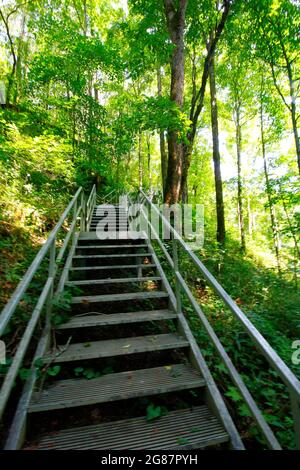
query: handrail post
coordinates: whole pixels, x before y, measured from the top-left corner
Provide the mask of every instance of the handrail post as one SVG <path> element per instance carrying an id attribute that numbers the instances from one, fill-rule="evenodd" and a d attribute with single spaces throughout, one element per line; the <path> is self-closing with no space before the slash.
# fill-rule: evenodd
<path id="1" fill-rule="evenodd" d="M 296 393 L 289 389 L 290 398 L 292 415 L 293 416 L 294 424 L 295 437 L 296 447 L 297 450 L 300 450 L 300 402 L 299 398 L 296 394 Z"/>
<path id="2" fill-rule="evenodd" d="M 74 225 L 73 232 L 72 240 L 72 244 L 74 244 L 76 235 L 76 222 L 77 216 L 78 204 L 78 200 L 77 198 L 73 207 L 73 221 Z"/>
<path id="3" fill-rule="evenodd" d="M 47 315 L 48 317 L 51 313 L 54 288 L 54 281 L 56 265 L 56 238 L 55 236 L 50 246 L 49 255 L 49 256 L 48 279 L 52 278 L 52 283 L 50 291 L 48 296 L 46 310 Z"/>
<path id="4" fill-rule="evenodd" d="M 82 191 L 81 198 L 81 205 L 82 209 L 81 216 L 81 231 L 86 231 L 86 204 L 84 191 Z"/>
<path id="5" fill-rule="evenodd" d="M 179 272 L 178 251 L 178 245 L 176 237 L 176 236 L 173 232 L 172 241 L 173 259 L 175 275 L 175 288 L 176 302 L 177 314 L 181 313 L 181 288 L 177 275 L 178 271 Z"/>

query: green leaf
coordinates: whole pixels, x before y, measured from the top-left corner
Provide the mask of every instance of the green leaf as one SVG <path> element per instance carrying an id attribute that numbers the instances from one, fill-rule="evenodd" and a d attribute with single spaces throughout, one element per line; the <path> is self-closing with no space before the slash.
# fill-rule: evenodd
<path id="1" fill-rule="evenodd" d="M 225 391 L 225 396 L 229 397 L 235 402 L 241 401 L 242 399 L 241 395 L 240 394 L 236 388 L 232 386 L 231 385 L 226 393 Z"/>
<path id="2" fill-rule="evenodd" d="M 150 421 L 156 419 L 160 417 L 162 413 L 162 410 L 160 406 L 158 406 L 156 407 L 152 402 L 147 408 L 147 420 Z"/>
<path id="3" fill-rule="evenodd" d="M 78 376 L 82 374 L 84 370 L 84 368 L 82 367 L 78 367 L 74 369 L 74 372 L 76 376 Z"/>
<path id="4" fill-rule="evenodd" d="M 187 438 L 180 437 L 177 439 L 177 443 L 180 445 L 185 445 L 189 444 L 189 442 Z"/>
<path id="5" fill-rule="evenodd" d="M 57 365 L 50 368 L 47 370 L 47 374 L 51 376 L 57 376 L 61 369 L 61 366 L 59 365 Z"/>

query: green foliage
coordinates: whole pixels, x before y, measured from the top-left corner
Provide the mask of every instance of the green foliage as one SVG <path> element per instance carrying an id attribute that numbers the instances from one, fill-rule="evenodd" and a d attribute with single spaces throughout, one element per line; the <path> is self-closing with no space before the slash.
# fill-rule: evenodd
<path id="1" fill-rule="evenodd" d="M 159 418 L 160 417 L 166 412 L 165 408 L 160 406 L 156 406 L 152 403 L 150 403 L 147 407 L 147 419 L 148 421 L 152 421 Z"/>
<path id="2" fill-rule="evenodd" d="M 79 366 L 79 367 L 74 368 L 74 373 L 76 377 L 83 377 L 89 380 L 95 378 L 102 377 L 100 376 L 105 375 L 113 373 L 113 368 L 110 366 L 105 367 L 102 371 L 97 370 L 94 368 L 87 368 Z"/>

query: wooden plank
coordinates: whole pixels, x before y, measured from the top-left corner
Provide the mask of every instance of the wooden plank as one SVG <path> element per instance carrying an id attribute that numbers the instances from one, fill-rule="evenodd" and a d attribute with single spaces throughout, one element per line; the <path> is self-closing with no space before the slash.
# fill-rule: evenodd
<path id="1" fill-rule="evenodd" d="M 56 329 L 68 329 L 88 327 L 134 323 L 150 321 L 158 321 L 175 319 L 177 316 L 176 312 L 166 309 L 162 309 L 160 310 L 154 310 L 131 312 L 125 312 L 113 314 L 107 314 L 100 312 L 96 315 L 75 316 L 67 322 L 56 327 Z"/>
<path id="2" fill-rule="evenodd" d="M 72 304 L 90 303 L 111 302 L 117 301 L 140 300 L 151 299 L 164 298 L 168 298 L 168 293 L 161 291 L 152 291 L 148 292 L 139 292 L 116 294 L 111 294 L 88 296 L 78 296 L 72 298 L 71 301 Z"/>
<path id="3" fill-rule="evenodd" d="M 82 286 L 89 285 L 87 286 L 98 285 L 102 285 L 120 283 L 139 283 L 144 282 L 157 281 L 161 280 L 161 277 L 157 276 L 153 276 L 151 277 L 135 277 L 115 278 L 101 279 L 87 280 L 69 281 L 65 284 L 70 286 L 75 285 Z"/>
<path id="4" fill-rule="evenodd" d="M 144 253 L 117 254 L 113 254 L 93 255 L 77 255 L 73 256 L 73 259 L 93 259 L 91 258 L 98 259 L 117 258 L 127 258 L 144 257 L 148 257 L 152 256 L 152 254 L 148 252 Z"/>
<path id="5" fill-rule="evenodd" d="M 58 363 L 84 360 L 107 357 L 122 356 L 137 353 L 174 349 L 188 347 L 189 345 L 188 341 L 180 335 L 173 333 L 175 334 L 146 335 L 146 336 L 134 337 L 82 343 L 78 343 L 70 344 L 66 350 L 54 358 L 54 362 Z M 44 361 L 47 362 L 54 357 L 47 355 L 49 356 L 44 357 Z M 58 346 L 58 350 L 63 350 L 64 346 Z"/>
<path id="6" fill-rule="evenodd" d="M 70 271 L 77 271 L 98 270 L 105 270 L 126 269 L 136 269 L 140 267 L 143 268 L 154 268 L 157 266 L 154 264 L 150 263 L 146 263 L 144 264 L 124 265 L 118 265 L 108 266 L 110 265 L 102 266 L 96 266 L 78 267 L 74 267 L 70 268 Z"/>
<path id="7" fill-rule="evenodd" d="M 228 435 L 220 423 L 212 414 L 205 405 L 191 409 L 183 409 L 170 412 L 156 420 L 148 422 L 145 417 L 134 418 L 87 426 L 62 430 L 55 433 L 50 433 L 42 438 L 38 444 L 38 448 L 42 450 L 52 449 L 63 450 L 77 449 L 82 450 L 105 450 L 109 449 L 114 450 L 181 450 L 200 449 L 228 442 Z"/>
<path id="8" fill-rule="evenodd" d="M 119 232 L 115 231 L 113 232 L 107 232 L 107 233 L 105 240 L 132 240 L 132 242 L 136 242 L 136 240 L 145 240 L 147 235 L 143 233 L 145 232 L 135 232 L 129 231 Z M 79 240 L 100 240 L 102 241 L 97 232 L 93 233 L 94 232 L 82 232 L 79 238 Z"/>
<path id="9" fill-rule="evenodd" d="M 114 248 L 120 249 L 124 248 L 128 249 L 129 248 L 143 248 L 147 247 L 147 244 L 123 244 L 119 245 L 115 244 L 117 245 L 77 245 L 76 249 L 116 249 Z"/>
<path id="10" fill-rule="evenodd" d="M 84 379 L 73 379 L 58 381 L 40 393 L 36 393 L 29 408 L 29 412 L 38 412 L 50 410 L 54 410 L 110 402 L 138 397 L 143 397 L 149 395 L 155 395 L 178 391 L 203 387 L 205 382 L 198 372 L 194 370 L 190 364 L 173 364 L 165 367 L 158 367 L 110 374 L 90 380 Z"/>

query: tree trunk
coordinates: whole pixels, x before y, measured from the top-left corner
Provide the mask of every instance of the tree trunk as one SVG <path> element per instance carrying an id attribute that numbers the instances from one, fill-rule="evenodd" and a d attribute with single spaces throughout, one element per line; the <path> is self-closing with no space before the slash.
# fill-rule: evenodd
<path id="1" fill-rule="evenodd" d="M 141 139 L 142 141 L 141 132 L 139 132 L 138 139 L 138 154 L 139 172 L 139 189 L 141 190 L 143 187 L 143 167 L 142 154 L 141 143 L 142 145 Z"/>
<path id="2" fill-rule="evenodd" d="M 8 19 L 8 15 L 5 19 L 5 17 L 0 7 L 0 16 L 2 19 L 5 26 L 6 32 L 8 38 L 12 56 L 12 67 L 11 72 L 8 78 L 8 82 L 6 96 L 6 104 L 7 106 L 12 103 L 11 102 L 11 97 L 14 85 L 16 71 L 17 63 L 17 58 L 14 45 L 10 31 L 9 26 Z"/>
<path id="3" fill-rule="evenodd" d="M 291 106 L 286 100 L 284 94 L 281 89 L 276 77 L 275 68 L 276 64 L 273 57 L 272 48 L 269 44 L 269 50 L 271 58 L 271 62 L 270 63 L 273 81 L 276 89 L 278 92 L 283 102 L 288 109 L 290 113 L 292 121 L 292 125 L 295 143 L 296 155 L 297 159 L 298 170 L 300 174 L 300 144 L 297 124 L 297 120 L 299 116 L 297 118 L 296 105 L 297 93 L 295 89 L 295 81 L 293 77 L 292 62 L 289 58 L 286 48 L 283 42 L 281 34 L 278 35 L 284 59 L 285 59 L 287 73 L 289 84 L 289 89 L 291 102 Z"/>
<path id="4" fill-rule="evenodd" d="M 190 113 L 189 117 L 192 124 L 187 134 L 188 144 L 185 144 L 183 150 L 183 165 L 182 180 L 181 185 L 185 194 L 187 191 L 187 183 L 188 173 L 191 161 L 193 147 L 197 129 L 198 120 L 203 108 L 206 86 L 209 76 L 209 70 L 210 64 L 223 31 L 227 20 L 231 5 L 231 0 L 223 0 L 223 10 L 222 15 L 214 31 L 211 31 L 210 37 L 207 43 L 207 54 L 204 61 L 201 84 L 200 88 L 197 93 L 193 85 L 193 89 Z"/>
<path id="5" fill-rule="evenodd" d="M 22 64 L 24 61 L 23 55 L 24 51 L 24 44 L 25 30 L 26 20 L 24 12 L 22 15 L 20 36 L 18 37 L 17 46 L 17 51 L 16 74 L 16 85 L 14 90 L 13 103 L 17 103 L 18 99 L 22 97 L 23 93 L 23 83 L 22 68 Z"/>
<path id="6" fill-rule="evenodd" d="M 150 140 L 150 136 L 148 133 L 146 137 L 147 149 L 147 161 L 148 179 L 148 183 L 150 189 L 152 185 L 151 168 L 151 155 Z"/>
<path id="7" fill-rule="evenodd" d="M 276 220 L 274 207 L 271 196 L 271 187 L 269 179 L 267 160 L 265 139 L 264 130 L 263 107 L 261 103 L 260 112 L 260 118 L 261 138 L 262 150 L 264 167 L 264 171 L 267 195 L 270 214 L 271 226 L 273 242 L 276 257 L 278 272 L 281 273 L 280 258 L 280 254 L 279 250 L 280 244 L 278 229 L 277 221 Z"/>
<path id="8" fill-rule="evenodd" d="M 160 145 L 161 165 L 161 171 L 162 191 L 163 197 L 164 199 L 165 192 L 165 188 L 167 176 L 167 167 L 168 163 L 167 160 L 167 156 L 165 144 L 165 138 L 164 133 L 162 130 L 159 134 Z M 159 66 L 157 68 L 157 88 L 158 96 L 161 97 L 162 95 L 161 72 L 161 70 Z"/>
<path id="9" fill-rule="evenodd" d="M 174 4 L 173 0 L 164 0 L 165 12 L 169 34 L 174 47 L 171 60 L 171 85 L 170 98 L 181 110 L 183 105 L 184 83 L 184 40 L 185 14 L 188 0 L 179 0 L 177 10 Z M 183 144 L 179 140 L 179 136 L 177 131 L 171 130 L 168 133 L 168 165 L 164 199 L 167 204 L 178 203 L 181 193 L 181 182 L 183 166 Z"/>
<path id="10" fill-rule="evenodd" d="M 250 197 L 248 194 L 247 201 L 247 207 L 248 225 L 248 232 L 251 239 L 252 239 L 253 232 L 252 223 L 252 219 L 251 202 Z"/>
<path id="11" fill-rule="evenodd" d="M 244 225 L 243 202 L 243 194 L 242 171 L 242 162 L 241 158 L 242 142 L 242 138 L 240 118 L 240 112 L 239 105 L 237 105 L 236 110 L 236 119 L 235 123 L 236 127 L 236 140 L 237 162 L 237 170 L 238 176 L 237 180 L 238 192 L 238 216 L 240 233 L 241 241 L 241 248 L 244 253 L 246 251 L 245 230 Z"/>
<path id="12" fill-rule="evenodd" d="M 212 58 L 210 65 L 209 72 L 210 90 L 211 112 L 212 135 L 213 147 L 213 156 L 214 170 L 215 184 L 216 204 L 217 226 L 217 231 L 216 238 L 219 243 L 224 243 L 225 239 L 225 222 L 224 211 L 223 192 L 221 170 L 220 160 L 219 141 L 218 114 L 218 110 L 216 93 L 215 70 L 214 58 Z"/>
<path id="13" fill-rule="evenodd" d="M 294 86 L 294 82 L 292 78 L 291 72 L 290 70 L 289 77 L 290 90 L 291 102 L 291 114 L 293 130 L 296 152 L 298 168 L 299 174 L 300 172 L 300 144 L 298 130 L 297 122 L 296 103 L 296 99 Z"/>

